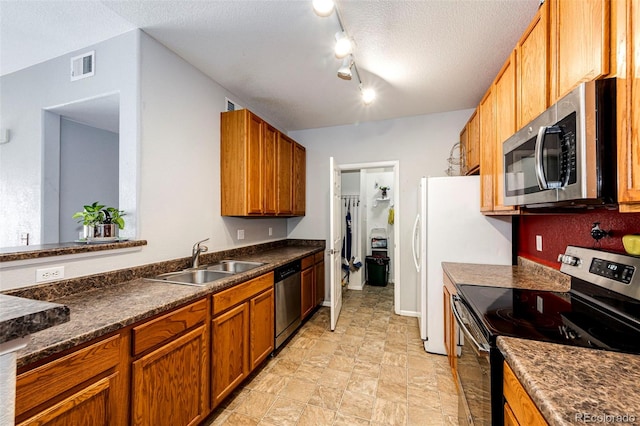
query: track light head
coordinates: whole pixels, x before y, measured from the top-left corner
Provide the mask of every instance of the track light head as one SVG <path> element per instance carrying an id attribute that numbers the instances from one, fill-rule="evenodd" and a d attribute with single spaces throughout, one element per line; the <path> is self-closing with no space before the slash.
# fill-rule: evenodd
<path id="1" fill-rule="evenodd" d="M 344 58 L 341 66 L 338 70 L 337 75 L 340 78 L 346 80 L 351 80 L 352 78 L 352 73 L 351 68 L 353 64 L 353 60 L 349 57 L 345 57 L 347 58 Z"/>
<path id="2" fill-rule="evenodd" d="M 352 40 L 348 37 L 346 33 L 342 32 L 337 32 L 335 38 L 336 36 L 336 42 L 334 50 L 337 58 L 341 59 L 352 53 L 353 47 Z"/>
<path id="3" fill-rule="evenodd" d="M 362 99 L 364 104 L 366 105 L 370 105 L 375 100 L 376 96 L 376 95 L 375 91 L 371 88 L 365 88 L 361 85 L 360 87 Z"/>
<path id="4" fill-rule="evenodd" d="M 327 17 L 334 11 L 335 4 L 333 0 L 313 0 L 312 4 L 313 6 L 314 12 L 318 15 L 322 17 Z"/>

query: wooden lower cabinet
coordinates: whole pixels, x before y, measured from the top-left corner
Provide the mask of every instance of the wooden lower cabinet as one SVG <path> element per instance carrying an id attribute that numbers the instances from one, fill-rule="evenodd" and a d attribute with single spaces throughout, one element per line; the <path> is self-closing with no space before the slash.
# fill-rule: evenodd
<path id="1" fill-rule="evenodd" d="M 504 369 L 503 378 L 503 392 L 505 400 L 504 410 L 505 416 L 505 425 L 540 426 L 546 426 L 548 425 L 544 418 L 519 381 L 508 364 L 504 361 L 503 365 Z"/>
<path id="2" fill-rule="evenodd" d="M 17 425 L 69 425 L 73 424 L 108 425 L 125 424 L 122 410 L 126 410 L 126 383 L 119 369 L 120 353 L 122 341 L 118 334 L 104 339 L 64 356 L 18 375 L 16 383 L 16 404 L 15 408 Z"/>
<path id="3" fill-rule="evenodd" d="M 252 371 L 269 356 L 274 350 L 275 331 L 274 327 L 275 321 L 275 306 L 274 289 L 271 288 L 252 298 L 249 303 L 250 305 L 250 363 L 249 367 Z"/>
<path id="4" fill-rule="evenodd" d="M 212 343 L 213 347 L 212 358 L 212 403 L 215 407 L 240 384 L 249 373 L 248 357 L 249 331 L 248 323 L 249 319 L 249 307 L 246 302 L 212 319 Z"/>
<path id="5" fill-rule="evenodd" d="M 457 330 L 455 318 L 451 306 L 451 296 L 456 293 L 455 286 L 445 274 L 444 277 L 443 296 L 444 318 L 444 342 L 448 360 L 455 383 L 458 384 L 457 375 Z"/>
<path id="6" fill-rule="evenodd" d="M 323 303 L 325 295 L 325 270 L 324 255 L 324 251 L 316 253 L 314 258 L 315 264 L 315 307 Z"/>
<path id="7" fill-rule="evenodd" d="M 211 333 L 211 381 L 211 407 L 216 407 L 263 361 L 271 354 L 274 348 L 275 331 L 273 273 L 269 273 L 213 295 L 213 315 Z"/>
<path id="8" fill-rule="evenodd" d="M 204 324 L 133 362 L 132 371 L 133 382 L 132 389 L 132 424 L 153 426 L 162 425 L 196 425 L 208 415 L 207 403 L 207 330 Z"/>

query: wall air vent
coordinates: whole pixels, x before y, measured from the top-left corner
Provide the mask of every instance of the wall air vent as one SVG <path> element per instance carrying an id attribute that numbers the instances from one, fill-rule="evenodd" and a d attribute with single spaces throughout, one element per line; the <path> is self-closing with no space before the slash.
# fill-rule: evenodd
<path id="1" fill-rule="evenodd" d="M 91 51 L 71 58 L 71 81 L 73 81 L 89 77 L 94 75 L 95 71 L 95 51 Z"/>
<path id="2" fill-rule="evenodd" d="M 239 105 L 234 101 L 230 100 L 229 98 L 225 97 L 225 111 L 232 111 L 239 110 L 243 109 L 243 107 Z"/>

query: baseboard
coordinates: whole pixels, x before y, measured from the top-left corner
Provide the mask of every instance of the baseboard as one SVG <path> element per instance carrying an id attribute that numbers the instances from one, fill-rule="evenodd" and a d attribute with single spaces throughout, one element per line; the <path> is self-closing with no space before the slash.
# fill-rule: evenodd
<path id="1" fill-rule="evenodd" d="M 347 288 L 350 290 L 363 290 L 363 286 L 362 284 L 358 285 L 352 284 L 348 284 Z"/>
<path id="2" fill-rule="evenodd" d="M 406 311 L 400 310 L 402 311 L 399 311 L 398 315 L 404 316 L 415 317 L 419 317 L 420 315 L 418 312 L 414 311 Z"/>

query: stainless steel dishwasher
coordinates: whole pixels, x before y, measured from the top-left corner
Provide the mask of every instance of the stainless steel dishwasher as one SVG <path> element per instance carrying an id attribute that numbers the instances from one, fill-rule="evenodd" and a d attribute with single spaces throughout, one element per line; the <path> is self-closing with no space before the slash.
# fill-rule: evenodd
<path id="1" fill-rule="evenodd" d="M 278 349 L 284 342 L 298 327 L 301 323 L 301 283 L 300 279 L 301 263 L 299 259 L 286 265 L 278 268 L 274 271 L 275 291 L 275 348 Z"/>

